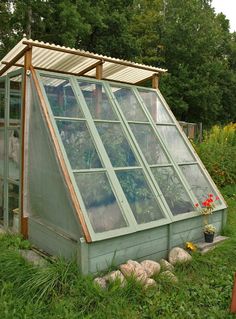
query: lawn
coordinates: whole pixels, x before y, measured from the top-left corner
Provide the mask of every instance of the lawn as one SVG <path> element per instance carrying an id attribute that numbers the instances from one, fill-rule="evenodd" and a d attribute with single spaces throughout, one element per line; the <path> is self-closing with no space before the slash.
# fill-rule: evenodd
<path id="1" fill-rule="evenodd" d="M 235 317 L 229 313 L 233 283 L 233 278 L 236 266 L 236 185 L 223 188 L 223 192 L 228 203 L 229 209 L 227 226 L 224 230 L 224 235 L 230 236 L 230 239 L 220 245 L 214 250 L 203 256 L 195 252 L 191 264 L 177 266 L 175 272 L 180 281 L 176 285 L 159 278 L 157 287 L 144 290 L 139 284 L 130 280 L 124 289 L 115 283 L 109 286 L 108 290 L 104 291 L 93 285 L 93 278 L 88 276 L 84 277 L 80 275 L 74 262 L 68 263 L 61 260 L 51 263 L 47 267 L 41 268 L 33 267 L 21 258 L 18 252 L 18 248 L 28 247 L 28 242 L 20 240 L 18 237 L 5 235 L 0 238 L 0 319 L 60 319 L 91 318 L 95 319 L 104 318 L 128 319 L 147 318 L 174 318 L 183 319 L 192 318 L 225 319 Z"/>

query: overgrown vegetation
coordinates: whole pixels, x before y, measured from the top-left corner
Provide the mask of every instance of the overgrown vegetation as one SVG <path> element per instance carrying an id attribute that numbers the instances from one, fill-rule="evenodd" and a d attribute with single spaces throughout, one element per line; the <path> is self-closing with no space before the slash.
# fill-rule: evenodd
<path id="1" fill-rule="evenodd" d="M 220 187 L 227 185 L 232 185 L 236 184 L 236 165 L 235 161 L 236 157 L 236 124 L 231 123 L 223 127 L 217 125 L 212 127 L 211 130 L 205 133 L 204 141 L 196 147 L 196 149 L 200 157 L 214 181 Z"/>
<path id="2" fill-rule="evenodd" d="M 47 267 L 35 267 L 27 263 L 18 253 L 18 248 L 27 247 L 27 243 L 14 236 L 6 235 L 0 237 L 0 319 L 7 319 L 50 319 L 74 319 L 91 318 L 98 319 L 117 318 L 128 319 L 147 318 L 153 319 L 158 318 L 174 319 L 205 318 L 223 319 L 234 318 L 229 312 L 233 282 L 233 276 L 236 266 L 236 185 L 232 185 L 222 189 L 229 206 L 228 224 L 224 231 L 224 235 L 230 235 L 230 239 L 206 255 L 202 256 L 195 252 L 192 264 L 179 266 L 176 269 L 176 274 L 180 279 L 178 284 L 172 284 L 163 279 L 159 279 L 157 287 L 144 290 L 142 286 L 130 280 L 125 288 L 121 288 L 115 283 L 110 285 L 107 291 L 103 291 L 93 285 L 93 278 L 89 276 L 81 276 L 74 262 L 67 262 L 60 260 L 49 263 Z"/>

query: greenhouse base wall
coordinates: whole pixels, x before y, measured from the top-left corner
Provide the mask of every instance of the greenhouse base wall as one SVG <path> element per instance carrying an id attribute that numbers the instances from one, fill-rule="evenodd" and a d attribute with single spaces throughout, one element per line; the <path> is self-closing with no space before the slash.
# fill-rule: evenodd
<path id="1" fill-rule="evenodd" d="M 162 258 L 166 258 L 170 249 L 177 246 L 183 247 L 187 241 L 192 241 L 197 242 L 203 240 L 203 234 L 202 230 L 203 224 L 203 219 L 201 215 L 196 217 L 151 229 L 123 236 L 91 243 L 87 243 L 82 239 L 78 242 L 63 235 L 49 228 L 44 224 L 37 221 L 31 218 L 29 220 L 29 239 L 34 245 L 52 255 L 59 256 L 69 259 L 76 258 L 80 269 L 83 274 L 91 273 L 95 273 L 106 270 L 110 266 L 116 266 L 130 259 L 141 261 L 145 259 L 149 259 L 158 261 Z M 226 223 L 226 210 L 222 210 L 212 214 L 210 222 L 216 226 L 218 235 Z"/>

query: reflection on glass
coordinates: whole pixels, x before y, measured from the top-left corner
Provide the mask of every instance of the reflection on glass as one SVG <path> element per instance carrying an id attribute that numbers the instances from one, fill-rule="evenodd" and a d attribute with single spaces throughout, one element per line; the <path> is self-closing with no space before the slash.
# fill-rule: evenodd
<path id="1" fill-rule="evenodd" d="M 58 129 L 63 143 L 69 160 L 71 165 L 72 169 L 80 169 L 101 168 L 102 166 L 99 158 L 91 137 L 85 122 L 83 121 L 59 121 L 58 119 L 57 123 Z"/>
<path id="2" fill-rule="evenodd" d="M 157 94 L 157 92 L 145 90 L 143 89 L 138 89 L 139 92 L 146 106 L 152 117 L 156 123 L 171 123 L 173 122 L 170 116 L 159 98 Z"/>
<path id="3" fill-rule="evenodd" d="M 158 184 L 171 211 L 173 215 L 181 214 L 189 212 L 194 211 L 194 207 L 192 203 L 190 198 L 185 190 L 183 185 L 172 167 L 163 167 L 161 168 L 152 168 L 152 172 Z"/>
<path id="4" fill-rule="evenodd" d="M 170 151 L 175 161 L 180 163 L 183 162 L 191 162 L 195 160 L 188 149 L 176 127 L 172 126 L 157 126 L 158 131 L 160 134 L 163 140 L 167 145 L 168 150 Z"/>
<path id="5" fill-rule="evenodd" d="M 107 177 L 105 173 L 99 172 L 93 173 L 81 173 L 75 174 L 75 178 L 84 203 L 88 214 L 89 219 L 92 225 L 93 229 L 95 233 L 99 233 L 120 228 L 127 227 L 127 224 L 122 214 L 112 190 Z"/>
<path id="6" fill-rule="evenodd" d="M 116 98 L 126 119 L 132 121 L 147 121 L 147 119 L 141 107 L 141 106 L 136 97 L 130 88 L 122 88 L 114 86 L 111 86 L 112 91 Z"/>
<path id="7" fill-rule="evenodd" d="M 9 216 L 8 214 L 9 227 L 12 227 L 13 225 L 13 220 L 14 212 L 19 209 L 19 186 L 14 184 L 9 183 L 8 192 L 8 208 Z"/>
<path id="8" fill-rule="evenodd" d="M 120 124 L 116 123 L 95 123 L 106 150 L 113 166 L 117 167 L 134 166 L 139 166 L 133 152 L 131 149 L 129 144 L 123 132 Z"/>
<path id="9" fill-rule="evenodd" d="M 163 151 L 163 150 L 158 140 L 158 138 L 152 128 L 149 124 L 130 124 L 131 129 L 147 161 L 149 165 L 161 164 L 165 164 L 169 162 Z"/>
<path id="10" fill-rule="evenodd" d="M 4 183 L 2 178 L 0 176 L 0 224 L 3 224 L 4 208 Z"/>
<path id="11" fill-rule="evenodd" d="M 200 204 L 208 198 L 208 194 L 214 194 L 214 196 L 218 196 L 218 194 L 214 191 L 212 187 L 209 183 L 201 170 L 197 164 L 192 165 L 180 166 L 184 175 L 192 190 L 198 200 Z M 220 204 L 221 202 L 216 200 L 216 204 Z"/>
<path id="12" fill-rule="evenodd" d="M 19 180 L 20 168 L 20 141 L 19 130 L 15 130 L 17 129 L 13 130 L 9 130 L 8 133 L 8 146 L 9 144 L 8 152 L 8 160 L 9 170 L 8 174 L 9 178 L 13 179 L 14 180 Z"/>
<path id="13" fill-rule="evenodd" d="M 163 216 L 162 212 L 154 195 L 147 182 L 141 169 L 133 169 L 135 170 L 124 171 L 120 171 L 116 172 L 118 178 L 131 208 L 135 218 L 138 224 L 142 224 L 161 219 Z"/>
<path id="14" fill-rule="evenodd" d="M 87 105 L 93 118 L 95 119 L 112 120 L 117 120 L 117 117 L 114 111 L 106 93 L 102 84 L 98 83 L 83 82 L 79 81 L 78 82 L 81 89 Z"/>
<path id="15" fill-rule="evenodd" d="M 4 126 L 4 117 L 5 111 L 4 113 L 5 109 L 5 82 L 0 82 L 0 127 L 3 126 Z"/>
<path id="16" fill-rule="evenodd" d="M 4 172 L 4 130 L 0 130 L 0 176 L 3 176 Z"/>
<path id="17" fill-rule="evenodd" d="M 13 120 L 20 120 L 21 116 L 21 89 L 22 81 L 21 76 L 16 76 L 18 77 L 11 78 L 10 81 L 10 95 L 9 114 L 9 118 Z"/>
<path id="18" fill-rule="evenodd" d="M 44 85 L 45 90 L 54 116 L 81 118 L 84 117 L 82 113 L 81 109 L 76 99 L 70 83 L 68 80 L 60 79 L 49 77 L 41 76 L 41 79 Z"/>

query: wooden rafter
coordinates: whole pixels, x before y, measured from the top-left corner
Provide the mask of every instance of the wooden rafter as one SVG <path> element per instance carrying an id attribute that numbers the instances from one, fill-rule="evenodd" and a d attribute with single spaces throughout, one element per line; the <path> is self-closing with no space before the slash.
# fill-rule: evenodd
<path id="1" fill-rule="evenodd" d="M 19 52 L 15 57 L 8 62 L 7 63 L 0 71 L 0 76 L 2 76 L 10 67 L 14 66 L 14 65 L 19 59 L 23 57 L 26 52 L 31 49 L 31 46 L 29 45 L 27 45 L 24 49 Z"/>
<path id="2" fill-rule="evenodd" d="M 77 76 L 81 76 L 85 74 L 95 68 L 96 68 L 104 63 L 105 62 L 103 59 L 95 63 L 83 70 L 76 74 Z"/>
<path id="3" fill-rule="evenodd" d="M 167 71 L 163 69 L 157 70 L 157 68 L 152 67 L 143 65 L 128 61 L 113 58 L 100 56 L 96 54 L 88 52 L 76 50 L 74 49 L 66 48 L 43 43 L 28 40 L 21 42 L 26 45 L 31 45 L 34 47 L 42 48 L 50 50 L 55 51 L 72 54 L 73 55 L 81 56 L 91 58 L 98 60 L 102 59 L 106 62 L 114 63 L 126 66 L 144 70 L 162 73 L 166 72 Z"/>
<path id="4" fill-rule="evenodd" d="M 69 195 L 71 196 L 72 203 L 74 207 L 80 222 L 85 238 L 87 242 L 91 242 L 91 237 L 89 232 L 83 215 L 81 209 L 79 202 L 72 183 L 64 158 L 53 127 L 50 119 L 45 101 L 35 72 L 35 69 L 31 65 L 30 69 L 32 76 L 33 81 L 38 95 L 43 114 L 46 121 L 47 126 L 50 132 L 53 143 L 54 148 L 57 155 L 58 160 L 60 164 L 63 175 L 69 191 Z"/>

